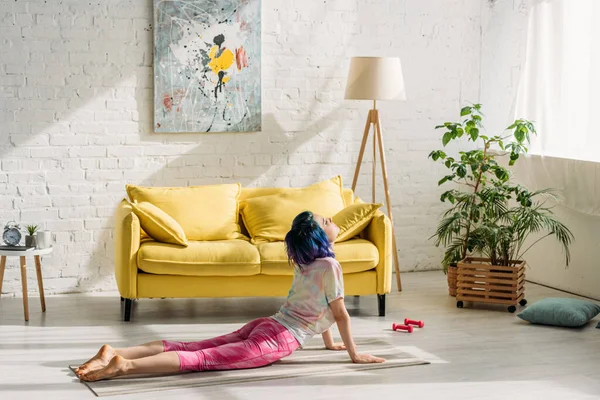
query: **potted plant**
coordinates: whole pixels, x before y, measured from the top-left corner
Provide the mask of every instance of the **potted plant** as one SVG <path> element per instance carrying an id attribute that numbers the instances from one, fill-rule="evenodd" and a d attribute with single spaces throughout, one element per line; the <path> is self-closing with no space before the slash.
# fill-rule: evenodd
<path id="1" fill-rule="evenodd" d="M 455 187 L 442 193 L 440 200 L 451 206 L 445 211 L 434 235 L 436 246 L 444 246 L 445 251 L 442 263 L 445 273 L 459 264 L 472 266 L 476 264 L 503 267 L 524 267 L 523 256 L 531 246 L 523 248 L 529 235 L 546 232 L 544 236 L 533 243 L 553 235 L 563 247 L 567 266 L 570 259 L 569 246 L 573 239 L 572 233 L 561 223 L 554 218 L 551 208 L 543 201 L 553 197 L 550 189 L 531 192 L 522 186 L 511 184 L 509 170 L 498 163 L 495 158 L 506 155 L 510 157 L 508 167 L 515 164 L 521 154 L 526 153 L 531 134 L 535 134 L 535 127 L 529 120 L 517 119 L 506 129 L 509 133 L 505 135 L 488 136 L 481 133 L 482 127 L 481 104 L 461 108 L 462 122 L 447 122 L 435 128 L 445 130 L 441 140 L 444 147 L 450 142 L 463 138 L 474 144 L 475 150 L 460 151 L 458 157 L 451 157 L 441 150 L 432 151 L 428 156 L 434 161 L 441 162 L 450 171 L 437 184 L 455 183 Z M 482 256 L 476 259 L 466 257 L 474 255 Z M 490 274 L 499 274 L 500 268 Z M 521 273 L 519 280 L 525 281 Z"/>
<path id="2" fill-rule="evenodd" d="M 26 227 L 28 235 L 25 236 L 25 245 L 28 246 L 36 246 L 36 239 L 35 235 L 39 228 L 37 225 L 27 225 Z"/>

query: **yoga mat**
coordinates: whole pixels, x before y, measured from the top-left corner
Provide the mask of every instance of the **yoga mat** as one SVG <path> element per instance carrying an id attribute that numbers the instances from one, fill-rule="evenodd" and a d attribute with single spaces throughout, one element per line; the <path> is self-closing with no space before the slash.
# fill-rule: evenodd
<path id="1" fill-rule="evenodd" d="M 396 347 L 384 341 L 377 339 L 369 339 L 357 340 L 357 345 L 361 353 L 366 353 L 386 358 L 386 362 L 379 364 L 352 364 L 346 351 L 330 351 L 324 349 L 321 339 L 311 339 L 304 349 L 299 349 L 289 356 L 273 364 L 259 368 L 239 370 L 195 372 L 173 375 L 145 375 L 129 376 L 94 382 L 83 382 L 95 394 L 100 397 L 175 389 L 251 382 L 305 376 L 344 373 L 351 374 L 355 372 L 429 364 L 430 362 L 414 354 L 428 355 L 417 348 L 405 347 Z M 78 365 L 69 365 L 70 370 L 76 369 Z"/>

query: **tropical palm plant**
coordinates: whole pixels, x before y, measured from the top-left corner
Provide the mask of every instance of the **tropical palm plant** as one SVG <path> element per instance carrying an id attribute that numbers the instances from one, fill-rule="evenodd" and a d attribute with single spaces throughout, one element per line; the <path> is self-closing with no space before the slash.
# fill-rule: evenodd
<path id="1" fill-rule="evenodd" d="M 522 186 L 510 184 L 510 172 L 495 161 L 499 150 L 510 156 L 509 166 L 514 165 L 521 153 L 526 153 L 531 134 L 535 134 L 535 126 L 529 121 L 518 119 L 506 129 L 513 132 L 507 135 L 488 136 L 480 134 L 482 123 L 481 104 L 475 104 L 461 109 L 462 122 L 457 123 L 447 122 L 435 128 L 446 130 L 442 138 L 443 146 L 464 136 L 479 147 L 475 150 L 459 152 L 460 157 L 454 158 L 439 150 L 431 152 L 429 157 L 444 164 L 451 172 L 439 181 L 439 185 L 451 182 L 467 188 L 467 190 L 451 189 L 441 194 L 441 201 L 450 203 L 451 207 L 445 211 L 434 235 L 436 246 L 443 246 L 445 251 L 442 263 L 444 270 L 470 254 L 478 254 L 489 259 L 493 265 L 515 265 L 531 247 L 545 237 L 554 236 L 563 247 L 566 265 L 570 260 L 569 246 L 574 238 L 569 229 L 554 218 L 551 208 L 546 206 L 546 200 L 555 199 L 550 189 L 531 192 Z M 523 248 L 530 234 L 545 233 L 528 248 Z"/>

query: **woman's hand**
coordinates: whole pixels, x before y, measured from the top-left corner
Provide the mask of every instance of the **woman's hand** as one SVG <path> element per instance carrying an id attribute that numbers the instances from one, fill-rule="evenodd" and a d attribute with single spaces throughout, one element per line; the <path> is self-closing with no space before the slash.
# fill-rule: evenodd
<path id="1" fill-rule="evenodd" d="M 376 363 L 381 363 L 385 362 L 385 359 L 367 354 L 357 354 L 352 357 L 352 362 L 355 363 L 359 364 Z"/>
<path id="2" fill-rule="evenodd" d="M 337 351 L 342 350 L 346 350 L 346 348 L 344 344 L 342 343 L 333 343 L 325 347 L 329 350 Z"/>

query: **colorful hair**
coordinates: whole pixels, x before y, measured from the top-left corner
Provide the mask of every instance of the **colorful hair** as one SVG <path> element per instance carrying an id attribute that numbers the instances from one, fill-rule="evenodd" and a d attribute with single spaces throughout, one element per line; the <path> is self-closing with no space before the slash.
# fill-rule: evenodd
<path id="1" fill-rule="evenodd" d="M 335 257 L 332 247 L 325 232 L 314 218 L 313 212 L 305 211 L 296 216 L 293 221 L 291 229 L 285 236 L 285 246 L 289 261 L 300 268 L 313 262 L 316 258 Z"/>

